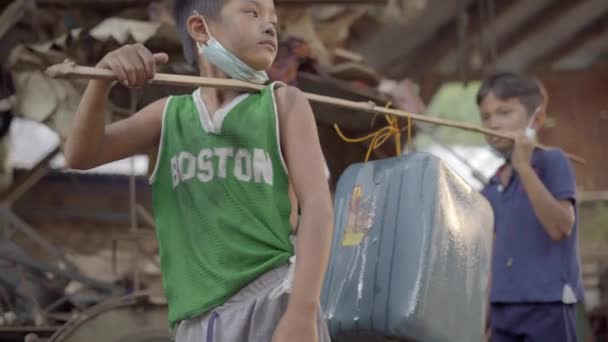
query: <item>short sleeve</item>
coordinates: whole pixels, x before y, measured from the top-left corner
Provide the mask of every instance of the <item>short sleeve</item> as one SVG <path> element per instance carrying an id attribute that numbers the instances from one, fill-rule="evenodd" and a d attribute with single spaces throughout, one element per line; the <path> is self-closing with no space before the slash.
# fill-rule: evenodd
<path id="1" fill-rule="evenodd" d="M 558 200 L 571 200 L 573 203 L 576 202 L 576 181 L 574 172 L 571 164 L 564 153 L 558 149 L 545 151 L 543 156 L 540 173 L 541 179 L 551 194 Z"/>

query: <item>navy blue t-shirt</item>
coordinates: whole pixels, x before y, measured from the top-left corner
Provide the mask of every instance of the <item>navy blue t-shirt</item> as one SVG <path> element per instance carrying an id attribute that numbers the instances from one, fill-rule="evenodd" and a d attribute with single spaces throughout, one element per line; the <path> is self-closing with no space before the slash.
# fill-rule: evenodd
<path id="1" fill-rule="evenodd" d="M 570 236 L 560 241 L 553 241 L 543 228 L 534 211 L 516 171 L 514 171 L 507 186 L 502 186 L 499 178 L 500 169 L 482 191 L 494 210 L 496 239 L 494 245 L 492 276 L 491 303 L 569 302 L 573 300 L 582 301 L 583 295 L 578 244 L 577 222 L 575 223 Z M 533 155 L 531 165 L 550 193 L 558 200 L 570 200 L 576 208 L 575 175 L 567 158 L 560 149 L 544 150 L 536 149 Z"/>

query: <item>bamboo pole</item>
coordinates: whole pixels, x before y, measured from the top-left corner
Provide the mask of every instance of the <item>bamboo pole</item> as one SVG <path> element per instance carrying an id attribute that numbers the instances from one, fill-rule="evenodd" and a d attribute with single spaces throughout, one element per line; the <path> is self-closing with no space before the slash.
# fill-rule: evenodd
<path id="1" fill-rule="evenodd" d="M 321 95 L 309 93 L 304 93 L 305 97 L 311 102 L 324 103 L 354 110 L 377 114 L 382 114 L 404 118 L 410 118 L 415 121 L 451 127 L 506 139 L 515 140 L 512 135 L 466 123 L 398 110 L 381 107 L 372 102 L 357 102 Z M 197 86 L 253 92 L 262 90 L 265 86 L 231 79 L 224 79 L 195 76 L 156 73 L 149 83 L 161 85 L 189 86 L 193 87 Z M 80 66 L 67 62 L 50 66 L 46 71 L 47 75 L 56 78 L 78 78 L 95 79 L 116 80 L 116 77 L 112 71 L 106 69 Z M 573 154 L 565 153 L 570 159 L 581 164 L 586 165 L 586 160 Z M 547 146 L 536 144 L 535 146 L 542 149 L 547 149 Z"/>

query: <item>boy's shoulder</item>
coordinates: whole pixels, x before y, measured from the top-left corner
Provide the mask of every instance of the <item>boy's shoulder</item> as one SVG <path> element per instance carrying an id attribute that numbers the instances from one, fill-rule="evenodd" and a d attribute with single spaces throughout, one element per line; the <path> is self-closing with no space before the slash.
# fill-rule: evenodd
<path id="1" fill-rule="evenodd" d="M 286 100 L 294 100 L 300 97 L 305 97 L 303 92 L 295 86 L 288 85 L 281 82 L 274 82 L 271 86 L 274 90 L 277 99 Z"/>
<path id="2" fill-rule="evenodd" d="M 546 149 L 539 149 L 535 154 L 533 159 L 533 163 L 536 167 L 543 168 L 550 168 L 564 166 L 569 166 L 569 161 L 564 151 L 559 148 L 548 148 Z"/>
<path id="3" fill-rule="evenodd" d="M 190 100 L 194 99 L 193 98 L 193 93 L 184 93 L 182 94 L 175 94 L 166 96 L 165 99 L 168 102 Z"/>
<path id="4" fill-rule="evenodd" d="M 539 177 L 550 192 L 558 199 L 575 198 L 576 180 L 575 171 L 567 156 L 561 149 L 554 148 L 543 150 L 539 150 L 535 155 L 536 163 L 533 162 L 533 166 Z"/>
<path id="5" fill-rule="evenodd" d="M 192 93 L 186 93 L 184 94 L 180 94 L 170 95 L 164 98 L 163 112 L 165 112 L 169 109 L 178 110 L 183 109 L 185 106 L 188 109 L 195 106 L 194 101 L 194 97 Z"/>
<path id="6" fill-rule="evenodd" d="M 272 85 L 274 91 L 276 102 L 278 112 L 282 115 L 288 114 L 293 111 L 299 106 L 308 105 L 308 102 L 305 95 L 301 90 L 296 87 L 277 82 Z"/>

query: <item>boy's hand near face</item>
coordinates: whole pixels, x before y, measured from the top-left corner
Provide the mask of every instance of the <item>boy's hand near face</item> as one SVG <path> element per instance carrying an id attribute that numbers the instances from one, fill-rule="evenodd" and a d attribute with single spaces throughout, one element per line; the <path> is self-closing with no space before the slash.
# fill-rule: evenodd
<path id="1" fill-rule="evenodd" d="M 119 81 L 127 87 L 134 88 L 144 86 L 148 80 L 152 79 L 156 71 L 156 65 L 161 64 L 166 64 L 168 61 L 168 55 L 165 53 L 157 53 L 153 54 L 141 44 L 135 44 L 133 45 L 126 45 L 110 52 L 97 64 L 97 67 L 112 70 L 117 77 Z"/>
<path id="2" fill-rule="evenodd" d="M 513 150 L 511 157 L 511 162 L 515 170 L 521 173 L 523 169 L 531 166 L 531 160 L 535 146 L 533 141 L 528 137 L 527 137 L 523 131 L 519 131 L 515 133 L 515 140 Z"/>

